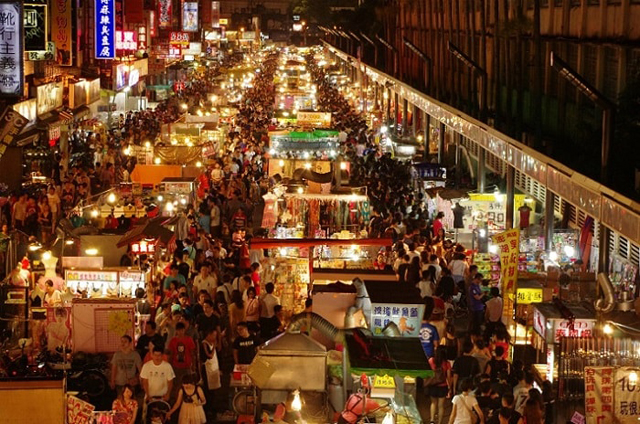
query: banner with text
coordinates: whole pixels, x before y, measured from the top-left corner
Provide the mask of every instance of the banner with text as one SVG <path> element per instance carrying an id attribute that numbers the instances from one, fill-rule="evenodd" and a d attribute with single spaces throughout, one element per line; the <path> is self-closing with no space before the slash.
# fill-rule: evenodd
<path id="1" fill-rule="evenodd" d="M 1 116 L 0 121 L 0 158 L 2 157 L 6 150 L 14 141 L 16 137 L 25 127 L 29 122 L 29 120 L 16 111 L 9 107 L 7 107 Z"/>
<path id="2" fill-rule="evenodd" d="M 172 9 L 172 0 L 158 0 L 158 27 L 163 29 L 171 27 Z"/>
<path id="3" fill-rule="evenodd" d="M 47 35 L 48 19 L 48 11 L 46 1 L 42 4 L 25 3 L 24 8 L 24 33 L 25 51 L 29 52 L 34 51 L 46 51 L 48 39 Z"/>
<path id="4" fill-rule="evenodd" d="M 0 95 L 5 96 L 23 96 L 23 71 L 24 73 L 22 36 L 23 32 L 23 24 L 22 7 L 21 2 L 2 2 L 0 8 Z"/>
<path id="5" fill-rule="evenodd" d="M 51 14 L 51 30 L 52 40 L 55 44 L 56 52 L 56 60 L 59 65 L 68 66 L 72 66 L 72 20 L 71 13 L 72 5 L 71 0 L 53 0 Z"/>
<path id="6" fill-rule="evenodd" d="M 503 298 L 505 299 L 504 304 L 503 317 L 513 312 L 512 303 L 506 300 L 513 301 L 516 291 L 518 272 L 519 250 L 520 229 L 512 229 L 492 236 L 491 235 L 492 243 L 497 245 L 501 264 L 501 289 Z"/>

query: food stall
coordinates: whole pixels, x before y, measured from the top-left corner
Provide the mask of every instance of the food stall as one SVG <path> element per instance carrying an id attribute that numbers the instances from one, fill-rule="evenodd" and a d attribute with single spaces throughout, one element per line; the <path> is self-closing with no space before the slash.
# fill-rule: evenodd
<path id="1" fill-rule="evenodd" d="M 387 403 L 394 413 L 396 418 L 395 423 L 422 423 L 421 417 L 416 404 L 416 390 L 415 381 L 416 377 L 427 379 L 434 374 L 427 361 L 419 339 L 413 337 L 407 338 L 374 337 L 365 339 L 369 346 L 369 351 L 378 354 L 375 358 L 367 355 L 365 351 L 352 335 L 345 335 L 345 352 L 343 359 L 345 391 L 354 392 L 357 388 L 353 381 L 359 381 L 362 373 L 369 377 L 372 389 L 371 398 L 381 404 Z M 381 379 L 386 380 L 392 380 L 392 384 L 384 384 L 386 390 L 379 390 L 377 380 Z M 335 409 L 342 410 L 342 405 L 333 405 Z M 345 393 L 343 398 L 347 400 L 347 393 Z"/>
<path id="2" fill-rule="evenodd" d="M 146 291 L 147 275 L 144 271 L 134 270 L 127 268 L 114 269 L 109 268 L 99 270 L 89 269 L 69 269 L 65 270 L 65 277 L 66 287 L 70 289 L 73 295 L 91 299 L 111 297 L 131 298 L 135 298 L 135 292 L 139 287 Z"/>
<path id="3" fill-rule="evenodd" d="M 575 378 L 558 367 L 560 360 L 562 338 L 583 339 L 593 337 L 596 320 L 594 314 L 582 306 L 573 304 L 566 304 L 557 299 L 552 303 L 533 303 L 533 344 L 538 352 L 538 358 L 542 357 L 546 366 L 540 367 L 541 374 L 551 381 L 560 378 L 565 380 Z"/>
<path id="4" fill-rule="evenodd" d="M 286 316 L 301 312 L 304 308 L 304 302 L 311 290 L 311 273 L 314 272 L 312 267 L 314 260 L 313 254 L 315 250 L 324 246 L 343 246 L 347 244 L 361 247 L 366 246 L 390 246 L 390 239 L 352 239 L 348 240 L 336 239 L 315 239 L 311 238 L 289 239 L 265 238 L 251 238 L 250 243 L 250 249 L 269 249 L 268 257 L 264 265 L 265 273 L 261 280 L 265 282 L 272 281 L 275 286 L 274 294 L 280 298 Z M 328 275 L 320 275 L 324 278 Z"/>

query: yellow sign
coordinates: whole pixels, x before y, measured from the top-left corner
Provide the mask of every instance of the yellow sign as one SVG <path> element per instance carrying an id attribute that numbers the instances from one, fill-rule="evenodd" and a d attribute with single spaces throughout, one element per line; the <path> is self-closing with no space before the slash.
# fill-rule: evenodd
<path id="1" fill-rule="evenodd" d="M 297 124 L 305 124 L 321 126 L 329 127 L 331 125 L 332 115 L 330 112 L 311 112 L 299 111 L 297 114 Z"/>
<path id="2" fill-rule="evenodd" d="M 220 18 L 218 21 L 219 25 L 228 25 L 228 19 L 226 18 Z"/>
<path id="3" fill-rule="evenodd" d="M 374 379 L 373 386 L 374 388 L 387 389 L 393 389 L 396 387 L 394 378 L 393 377 L 386 374 L 384 376 L 380 376 L 376 375 Z"/>
<path id="4" fill-rule="evenodd" d="M 501 274 L 502 294 L 504 299 L 512 298 L 516 291 L 516 287 L 518 275 L 519 247 L 520 237 L 520 229 L 512 229 L 501 233 L 491 236 L 493 244 L 497 245 L 501 264 Z M 508 302 L 504 302 L 504 306 L 503 315 L 507 315 L 513 312 Z"/>
<path id="5" fill-rule="evenodd" d="M 516 300 L 518 304 L 522 304 L 539 303 L 543 302 L 543 288 L 517 288 L 517 296 Z"/>

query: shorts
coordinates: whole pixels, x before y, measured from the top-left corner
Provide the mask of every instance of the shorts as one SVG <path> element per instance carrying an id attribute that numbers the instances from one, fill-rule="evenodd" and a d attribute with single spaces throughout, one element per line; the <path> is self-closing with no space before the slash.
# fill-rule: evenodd
<path id="1" fill-rule="evenodd" d="M 428 386 L 427 389 L 427 393 L 430 397 L 439 398 L 444 398 L 447 396 L 448 392 L 449 391 L 447 386 L 442 386 L 436 385 L 438 386 Z"/>

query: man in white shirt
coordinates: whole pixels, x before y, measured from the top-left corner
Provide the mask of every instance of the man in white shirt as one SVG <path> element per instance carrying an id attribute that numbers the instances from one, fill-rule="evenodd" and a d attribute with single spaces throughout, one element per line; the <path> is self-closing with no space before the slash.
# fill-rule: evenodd
<path id="1" fill-rule="evenodd" d="M 223 283 L 222 285 L 218 286 L 217 290 L 215 291 L 219 292 L 223 292 L 227 305 L 230 305 L 231 301 L 231 293 L 234 291 L 231 280 L 231 276 L 229 274 L 225 274 L 222 279 Z"/>
<path id="2" fill-rule="evenodd" d="M 163 360 L 163 347 L 154 346 L 152 354 L 152 360 L 143 365 L 140 375 L 143 388 L 145 392 L 145 396 L 148 401 L 155 398 L 161 398 L 166 401 L 169 400 L 175 376 L 173 369 L 169 363 Z"/>
<path id="3" fill-rule="evenodd" d="M 217 279 L 214 275 L 210 274 L 210 269 L 208 263 L 201 264 L 200 272 L 194 279 L 193 289 L 195 297 L 200 290 L 206 290 L 214 299 L 215 294 L 218 284 Z"/>
<path id="4" fill-rule="evenodd" d="M 275 288 L 273 283 L 267 283 L 265 287 L 266 292 L 262 299 L 263 307 L 261 311 L 261 317 L 266 318 L 270 318 L 274 316 L 274 307 L 280 304 L 279 298 L 272 294 Z"/>

